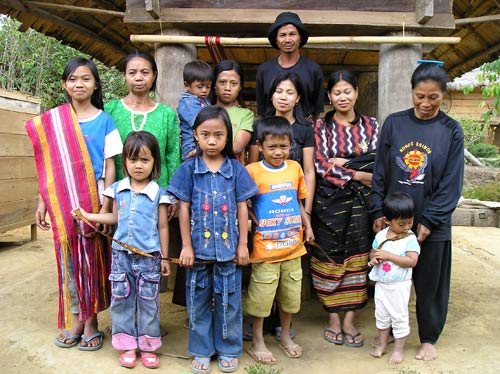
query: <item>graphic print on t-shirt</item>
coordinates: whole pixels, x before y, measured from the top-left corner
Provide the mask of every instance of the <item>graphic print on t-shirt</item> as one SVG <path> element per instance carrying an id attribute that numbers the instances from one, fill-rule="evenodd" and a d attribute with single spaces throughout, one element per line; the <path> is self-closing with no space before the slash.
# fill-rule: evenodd
<path id="1" fill-rule="evenodd" d="M 420 142 L 411 141 L 402 146 L 399 151 L 399 155 L 396 154 L 395 161 L 399 168 L 408 173 L 407 179 L 397 181 L 401 184 L 411 185 L 418 184 L 424 184 L 425 170 L 428 163 L 428 158 L 432 151 L 430 147 Z"/>

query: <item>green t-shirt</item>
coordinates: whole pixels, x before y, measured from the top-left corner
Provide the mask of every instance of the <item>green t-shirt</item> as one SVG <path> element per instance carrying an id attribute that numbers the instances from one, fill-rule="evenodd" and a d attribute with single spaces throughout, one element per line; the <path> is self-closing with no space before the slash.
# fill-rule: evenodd
<path id="1" fill-rule="evenodd" d="M 252 133 L 253 131 L 254 113 L 250 109 L 234 106 L 226 110 L 229 116 L 232 124 L 233 140 L 234 140 L 236 136 L 239 131 L 244 130 Z"/>
<path id="2" fill-rule="evenodd" d="M 137 131 L 141 130 L 151 132 L 157 139 L 159 144 L 161 155 L 161 175 L 157 182 L 161 187 L 166 188 L 170 180 L 180 163 L 180 151 L 179 126 L 177 116 L 174 110 L 166 105 L 158 103 L 153 109 L 145 113 L 139 112 L 134 112 L 124 104 L 123 100 L 114 100 L 105 104 L 104 108 L 106 112 L 112 116 L 123 142 L 131 131 Z M 117 180 L 124 178 L 122 167 L 122 159 L 121 155 L 116 158 L 116 168 Z"/>

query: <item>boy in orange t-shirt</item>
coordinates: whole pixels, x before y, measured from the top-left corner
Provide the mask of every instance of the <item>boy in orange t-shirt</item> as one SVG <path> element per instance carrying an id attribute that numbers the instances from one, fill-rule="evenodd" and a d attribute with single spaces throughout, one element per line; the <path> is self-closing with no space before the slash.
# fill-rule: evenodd
<path id="1" fill-rule="evenodd" d="M 281 335 L 280 346 L 289 357 L 298 358 L 302 356 L 303 350 L 299 345 L 293 342 L 290 336 L 290 327 L 293 314 L 300 310 L 302 273 L 300 257 L 307 252 L 303 244 L 302 226 L 304 226 L 304 241 L 309 242 L 314 240 L 311 224 L 301 201 L 308 196 L 302 169 L 298 163 L 287 159 L 291 147 L 292 137 L 291 128 L 287 120 L 281 117 L 272 116 L 260 119 L 257 125 L 258 131 L 257 137 L 259 148 L 265 158 L 261 161 L 248 165 L 247 170 L 259 188 L 259 192 L 252 200 L 253 211 L 251 215 L 256 227 L 253 243 L 253 250 L 250 258 L 263 260 L 265 262 L 253 265 L 246 304 L 246 312 L 253 316 L 253 343 L 248 352 L 256 361 L 264 364 L 276 362 L 275 356 L 266 347 L 263 336 L 263 318 L 269 316 L 274 298 L 278 300 L 281 322 Z"/>

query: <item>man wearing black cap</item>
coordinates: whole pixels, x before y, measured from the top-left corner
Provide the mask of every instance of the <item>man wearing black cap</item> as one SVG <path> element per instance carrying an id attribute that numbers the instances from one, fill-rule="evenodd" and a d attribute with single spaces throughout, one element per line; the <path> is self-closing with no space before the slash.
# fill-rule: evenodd
<path id="1" fill-rule="evenodd" d="M 270 108 L 272 110 L 271 96 L 269 91 L 274 78 L 281 73 L 293 72 L 297 73 L 300 77 L 304 86 L 304 93 L 301 99 L 306 116 L 312 115 L 314 120 L 318 118 L 319 114 L 323 111 L 323 98 L 324 94 L 323 81 L 323 74 L 319 65 L 305 57 L 301 57 L 299 48 L 306 44 L 309 36 L 308 32 L 296 13 L 288 12 L 283 12 L 277 16 L 276 20 L 270 27 L 268 33 L 268 39 L 273 47 L 280 50 L 280 55 L 273 59 L 265 62 L 260 65 L 257 73 L 256 82 L 256 92 L 257 112 L 260 117 L 266 114 Z"/>

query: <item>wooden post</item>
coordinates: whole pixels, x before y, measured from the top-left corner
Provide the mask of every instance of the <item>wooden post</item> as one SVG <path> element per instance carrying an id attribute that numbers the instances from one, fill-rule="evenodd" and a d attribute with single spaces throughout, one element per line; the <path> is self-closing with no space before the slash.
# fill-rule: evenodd
<path id="1" fill-rule="evenodd" d="M 181 94 L 184 90 L 183 79 L 183 69 L 185 64 L 196 59 L 196 46 L 192 45 L 176 44 L 178 45 L 157 44 L 156 49 L 155 56 L 159 71 L 156 89 L 157 101 L 168 105 L 175 109 Z M 178 29 L 168 29 L 164 32 L 169 35 L 187 35 L 186 31 Z"/>
<path id="2" fill-rule="evenodd" d="M 377 119 L 381 125 L 389 114 L 412 107 L 411 90 L 410 78 L 414 70 L 417 66 L 417 60 L 422 57 L 422 44 L 408 45 L 382 44 L 379 53 L 378 112 Z"/>
<path id="3" fill-rule="evenodd" d="M 415 5 L 416 21 L 421 24 L 425 24 L 426 23 L 433 17 L 434 13 L 434 0 L 415 0 Z"/>

